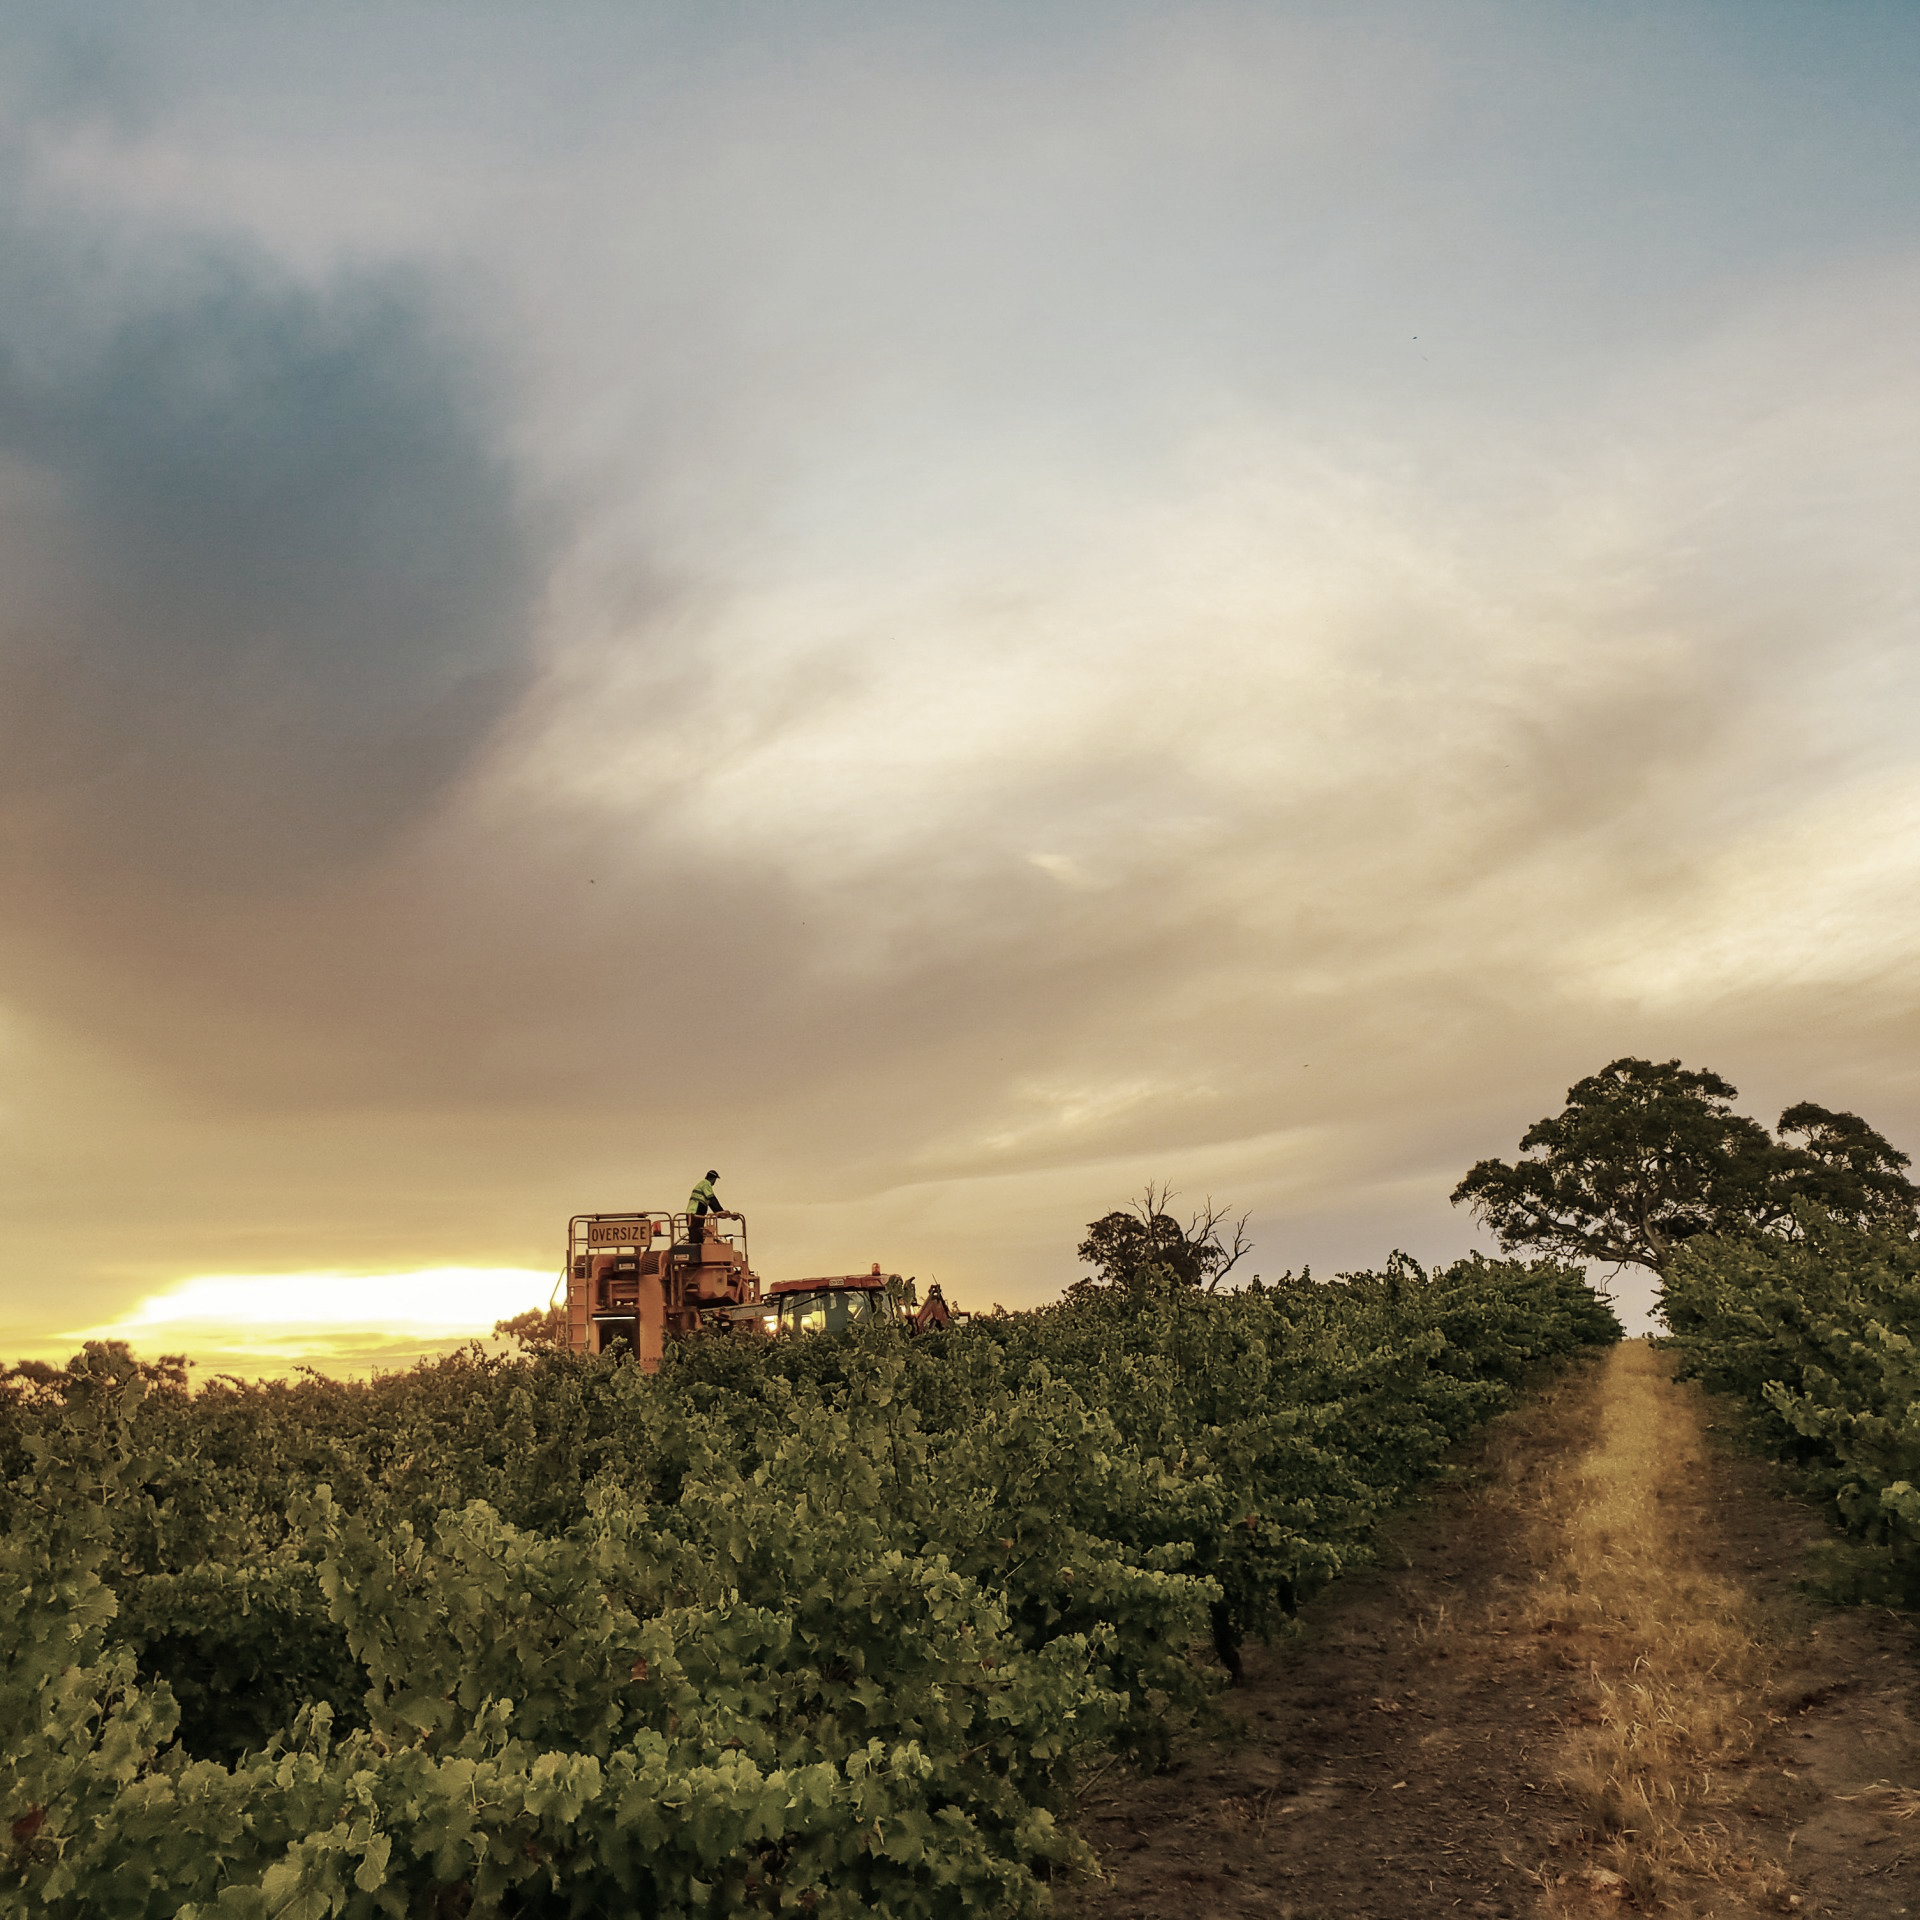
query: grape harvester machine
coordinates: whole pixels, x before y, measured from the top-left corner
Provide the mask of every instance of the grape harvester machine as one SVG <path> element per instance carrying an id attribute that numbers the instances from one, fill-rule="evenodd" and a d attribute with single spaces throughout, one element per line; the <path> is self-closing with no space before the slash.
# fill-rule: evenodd
<path id="1" fill-rule="evenodd" d="M 575 1354 L 603 1353 L 623 1343 L 646 1372 L 658 1369 L 666 1340 L 704 1331 L 754 1339 L 810 1332 L 839 1332 L 862 1322 L 896 1320 L 917 1334 L 965 1319 L 949 1308 L 936 1282 L 922 1305 L 914 1279 L 883 1273 L 877 1262 L 867 1274 L 822 1276 L 776 1283 L 764 1290 L 750 1264 L 745 1217 L 732 1211 L 702 1216 L 644 1209 L 636 1212 L 576 1215 L 569 1222 L 565 1285 L 566 1343 Z"/>

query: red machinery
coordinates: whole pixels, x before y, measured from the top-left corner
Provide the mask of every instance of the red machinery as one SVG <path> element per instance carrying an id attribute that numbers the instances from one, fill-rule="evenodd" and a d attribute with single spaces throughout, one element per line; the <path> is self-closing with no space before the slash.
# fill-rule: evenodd
<path id="1" fill-rule="evenodd" d="M 876 1262 L 869 1274 L 819 1277 L 775 1283 L 762 1301 L 765 1332 L 838 1332 L 865 1321 L 899 1317 L 915 1334 L 952 1325 L 957 1317 L 948 1306 L 937 1282 L 931 1283 L 925 1305 L 916 1305 L 916 1282 L 882 1274 Z"/>
<path id="2" fill-rule="evenodd" d="M 817 1277 L 774 1284 L 764 1294 L 749 1261 L 745 1217 L 731 1212 L 698 1216 L 661 1210 L 573 1216 L 565 1269 L 567 1344 L 577 1354 L 600 1353 L 623 1341 L 648 1373 L 658 1368 L 666 1337 L 689 1335 L 703 1328 L 761 1338 L 788 1332 L 840 1331 L 866 1320 L 900 1319 L 915 1333 L 951 1325 L 956 1318 L 935 1282 L 920 1306 L 914 1280 L 883 1274 L 876 1262 L 868 1274 Z"/>
<path id="3" fill-rule="evenodd" d="M 666 1336 L 696 1331 L 709 1313 L 717 1316 L 759 1301 L 759 1283 L 749 1264 L 744 1219 L 736 1214 L 691 1215 L 646 1209 L 642 1212 L 574 1216 L 569 1225 L 566 1283 L 568 1346 L 577 1353 L 598 1353 L 623 1340 L 648 1372 L 657 1368 Z"/>

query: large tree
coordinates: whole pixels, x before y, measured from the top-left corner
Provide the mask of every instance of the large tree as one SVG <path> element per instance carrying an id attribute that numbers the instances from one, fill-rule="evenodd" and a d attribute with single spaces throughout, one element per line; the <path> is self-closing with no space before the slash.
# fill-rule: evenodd
<path id="1" fill-rule="evenodd" d="M 1662 1274 L 1675 1248 L 1701 1233 L 1797 1232 L 1794 1203 L 1809 1201 L 1855 1223 L 1915 1227 L 1920 1190 L 1904 1177 L 1910 1160 L 1858 1117 L 1803 1102 L 1781 1114 L 1778 1140 L 1759 1123 L 1730 1109 L 1738 1090 L 1716 1073 L 1627 1057 L 1572 1086 L 1562 1113 L 1536 1122 L 1523 1137 L 1515 1164 L 1489 1158 L 1476 1164 L 1451 1195 L 1455 1204 L 1468 1203 L 1507 1251 L 1525 1247 L 1576 1259 L 1642 1265 Z"/>

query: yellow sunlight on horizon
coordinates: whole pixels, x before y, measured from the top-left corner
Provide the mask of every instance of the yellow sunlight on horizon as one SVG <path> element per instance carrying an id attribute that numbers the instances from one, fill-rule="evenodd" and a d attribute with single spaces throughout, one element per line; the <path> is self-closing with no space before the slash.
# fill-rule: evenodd
<path id="1" fill-rule="evenodd" d="M 143 1359 L 181 1352 L 207 1371 L 273 1375 L 304 1365 L 326 1372 L 357 1373 L 404 1366 L 491 1336 L 495 1322 L 547 1304 L 556 1284 L 553 1273 L 519 1268 L 438 1267 L 405 1272 L 347 1273 L 335 1271 L 196 1275 L 143 1298 L 116 1320 L 42 1340 L 40 1358 L 63 1359 L 84 1341 L 124 1340 Z"/>

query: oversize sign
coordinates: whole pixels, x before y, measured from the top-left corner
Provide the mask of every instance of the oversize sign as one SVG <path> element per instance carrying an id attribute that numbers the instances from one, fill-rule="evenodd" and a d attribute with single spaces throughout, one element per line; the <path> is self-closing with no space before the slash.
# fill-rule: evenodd
<path id="1" fill-rule="evenodd" d="M 653 1225 L 651 1221 L 624 1221 L 588 1222 L 587 1245 L 591 1246 L 630 1244 L 649 1245 L 653 1237 Z"/>

